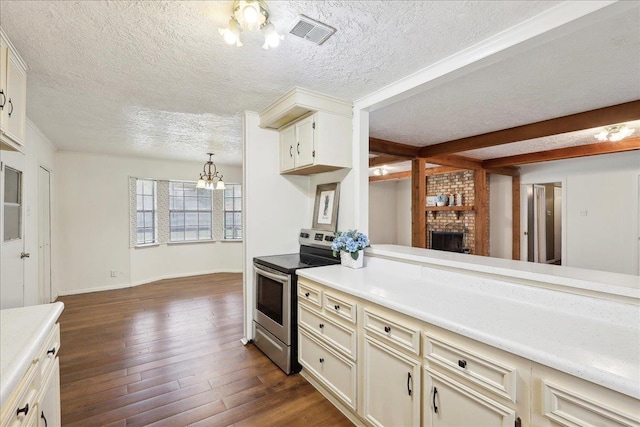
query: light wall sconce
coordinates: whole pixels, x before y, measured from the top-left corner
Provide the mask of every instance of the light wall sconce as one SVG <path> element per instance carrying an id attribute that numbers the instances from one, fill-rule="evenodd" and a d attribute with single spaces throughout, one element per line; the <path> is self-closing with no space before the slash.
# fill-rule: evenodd
<path id="1" fill-rule="evenodd" d="M 635 132 L 635 129 L 630 127 L 625 124 L 619 124 L 606 127 L 598 133 L 593 136 L 600 141 L 607 141 L 616 142 L 621 140 L 631 135 Z"/>
<path id="2" fill-rule="evenodd" d="M 252 31 L 262 30 L 265 38 L 263 49 L 276 48 L 285 36 L 278 34 L 274 25 L 269 21 L 269 8 L 264 0 L 234 0 L 232 7 L 232 15 L 226 28 L 220 28 L 219 31 L 226 43 L 232 45 L 239 47 L 243 46 L 240 38 L 240 34 L 243 30 Z"/>
<path id="3" fill-rule="evenodd" d="M 221 190 L 225 190 L 225 185 L 223 181 L 223 176 L 217 170 L 216 166 L 212 160 L 213 153 L 207 153 L 209 157 L 208 161 L 204 163 L 203 170 L 200 174 L 200 176 L 197 183 L 196 188 L 202 189 L 215 190 L 213 189 Z"/>

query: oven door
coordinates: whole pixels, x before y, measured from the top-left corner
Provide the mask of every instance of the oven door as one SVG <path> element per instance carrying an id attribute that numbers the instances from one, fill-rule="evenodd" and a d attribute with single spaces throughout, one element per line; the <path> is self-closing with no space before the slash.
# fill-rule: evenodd
<path id="1" fill-rule="evenodd" d="M 286 345 L 291 345 L 291 331 L 290 327 L 291 311 L 291 276 L 271 269 L 261 265 L 254 264 L 255 280 L 255 299 L 254 315 L 255 321 L 280 340 Z"/>

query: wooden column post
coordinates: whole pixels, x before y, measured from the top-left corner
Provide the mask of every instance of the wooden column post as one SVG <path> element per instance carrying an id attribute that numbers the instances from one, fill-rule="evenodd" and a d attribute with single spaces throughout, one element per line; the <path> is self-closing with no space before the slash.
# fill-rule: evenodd
<path id="1" fill-rule="evenodd" d="M 426 183 L 425 160 L 421 158 L 412 160 L 412 173 L 411 177 L 412 193 L 412 243 L 412 247 L 426 248 Z"/>
<path id="2" fill-rule="evenodd" d="M 487 174 L 484 169 L 474 171 L 475 223 L 475 255 L 488 256 L 488 238 L 489 234 L 488 207 Z"/>
<path id="3" fill-rule="evenodd" d="M 521 255 L 520 250 L 520 181 L 520 177 L 515 175 L 512 179 L 512 260 L 520 260 Z"/>

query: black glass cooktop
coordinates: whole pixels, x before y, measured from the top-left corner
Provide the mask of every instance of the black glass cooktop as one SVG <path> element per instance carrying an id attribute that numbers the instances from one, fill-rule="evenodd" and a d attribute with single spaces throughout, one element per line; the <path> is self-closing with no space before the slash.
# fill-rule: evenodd
<path id="1" fill-rule="evenodd" d="M 284 273 L 290 274 L 294 272 L 298 269 L 311 267 L 331 265 L 340 263 L 340 259 L 332 256 L 330 251 L 321 254 L 307 253 L 298 253 L 266 256 L 254 257 L 254 263 L 262 265 Z"/>

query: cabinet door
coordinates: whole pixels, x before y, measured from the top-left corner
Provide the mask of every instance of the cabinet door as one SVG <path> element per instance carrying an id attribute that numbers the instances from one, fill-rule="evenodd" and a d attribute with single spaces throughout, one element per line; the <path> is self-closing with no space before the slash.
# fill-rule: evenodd
<path id="1" fill-rule="evenodd" d="M 8 49 L 4 46 L 0 45 L 0 104 L 2 108 L 0 111 L 0 129 L 4 129 L 6 125 L 4 124 L 5 116 L 3 111 L 6 106 L 7 98 L 6 77 L 7 57 L 7 53 Z"/>
<path id="2" fill-rule="evenodd" d="M 316 116 L 310 116 L 295 125 L 297 137 L 297 143 L 295 147 L 294 146 L 296 159 L 295 164 L 296 168 L 312 165 L 314 162 L 315 139 L 314 118 Z"/>
<path id="3" fill-rule="evenodd" d="M 367 336 L 365 340 L 364 359 L 364 415 L 368 421 L 377 426 L 418 426 L 420 422 L 420 407 L 421 403 L 420 394 L 420 362 L 397 351 Z"/>
<path id="4" fill-rule="evenodd" d="M 26 116 L 26 75 L 11 52 L 7 51 L 7 67 L 6 71 L 7 87 L 7 100 L 2 112 L 3 117 L 2 120 L 3 129 L 5 136 L 9 138 L 14 142 L 22 146 L 24 145 L 25 120 Z"/>
<path id="5" fill-rule="evenodd" d="M 294 150 L 296 149 L 296 145 L 295 126 L 291 126 L 280 131 L 280 171 L 286 171 L 294 169 L 295 165 L 295 157 Z"/>
<path id="6" fill-rule="evenodd" d="M 425 398 L 424 407 L 425 427 L 446 427 L 471 426 L 512 427 L 515 422 L 515 412 L 511 409 L 500 404 L 484 395 L 461 384 L 440 373 L 429 368 L 425 368 Z"/>
<path id="7" fill-rule="evenodd" d="M 60 396 L 59 363 L 59 359 L 56 357 L 54 361 L 54 365 L 49 374 L 43 381 L 42 384 L 41 396 L 39 404 L 39 412 L 38 416 L 39 422 L 39 427 L 55 427 L 61 425 Z"/>

